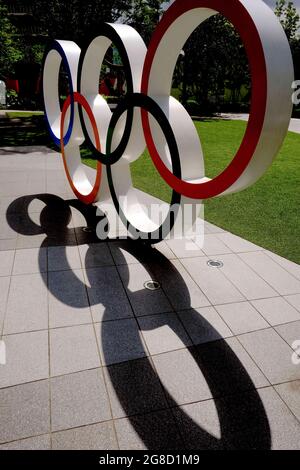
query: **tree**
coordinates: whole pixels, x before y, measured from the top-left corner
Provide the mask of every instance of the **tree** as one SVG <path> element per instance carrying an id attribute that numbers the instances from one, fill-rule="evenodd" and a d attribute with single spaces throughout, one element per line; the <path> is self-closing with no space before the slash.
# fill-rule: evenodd
<path id="1" fill-rule="evenodd" d="M 104 21 L 109 22 L 114 22 L 119 19 L 123 15 L 130 11 L 131 7 L 130 2 L 123 0 L 70 0 L 66 1 L 56 0 L 36 0 L 33 5 L 33 10 L 35 14 L 40 20 L 41 26 L 47 37 L 51 38 L 72 40 L 81 45 L 86 41 L 87 37 L 100 35 L 99 24 Z"/>
<path id="2" fill-rule="evenodd" d="M 133 0 L 132 5 L 130 11 L 126 15 L 126 22 L 135 28 L 143 38 L 147 45 L 151 38 L 153 32 L 160 19 L 162 11 L 162 4 L 166 2 L 163 0 Z"/>
<path id="3" fill-rule="evenodd" d="M 298 39 L 297 35 L 300 25 L 300 17 L 295 6 L 292 1 L 283 0 L 279 0 L 276 2 L 275 13 L 279 19 L 286 33 L 288 40 L 291 42 Z"/>
<path id="4" fill-rule="evenodd" d="M 0 42 L 1 46 L 0 55 L 0 70 L 1 78 L 7 77 L 13 73 L 15 65 L 22 57 L 22 53 L 20 49 L 20 45 L 18 40 L 16 36 L 16 30 L 10 22 L 7 15 L 7 7 L 0 3 Z"/>
<path id="5" fill-rule="evenodd" d="M 250 80 L 248 63 L 244 47 L 238 35 L 232 25 L 223 16 L 218 14 L 210 18 L 201 24 L 193 33 L 187 42 L 184 46 L 184 55 L 180 58 L 175 76 L 175 86 L 182 81 L 182 101 L 184 105 L 191 98 L 197 101 L 201 107 L 200 112 L 204 113 L 217 110 L 216 102 L 220 103 L 225 95 L 225 89 L 230 90 L 230 101 L 234 103 L 240 100 L 240 92 L 242 85 L 250 88 Z"/>

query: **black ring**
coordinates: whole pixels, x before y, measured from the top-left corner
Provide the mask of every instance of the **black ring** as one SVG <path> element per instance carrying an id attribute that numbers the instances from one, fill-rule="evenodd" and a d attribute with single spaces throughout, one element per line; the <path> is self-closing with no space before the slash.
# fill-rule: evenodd
<path id="1" fill-rule="evenodd" d="M 112 153 L 108 155 L 101 152 L 95 147 L 90 137 L 86 127 L 81 106 L 78 106 L 80 119 L 82 128 L 87 146 L 92 151 L 92 156 L 104 165 L 116 163 L 123 155 L 127 146 L 131 135 L 133 119 L 133 107 L 128 110 L 124 132 L 121 140 L 117 148 Z M 127 86 L 128 93 L 133 93 L 133 81 L 130 63 L 126 49 L 122 40 L 114 28 L 109 23 L 103 23 L 99 29 L 100 32 L 99 37 L 104 37 L 110 39 L 112 43 L 116 46 L 122 59 Z M 83 63 L 92 41 L 88 41 L 87 46 L 83 48 L 79 59 L 78 72 L 78 88 L 80 94 L 81 92 L 81 84 Z"/>
<path id="2" fill-rule="evenodd" d="M 114 112 L 111 120 L 107 138 L 107 151 L 109 154 L 114 130 L 118 121 L 123 113 L 129 110 L 133 111 L 135 107 L 143 108 L 155 118 L 160 126 L 165 136 L 169 149 L 171 157 L 173 174 L 181 179 L 181 169 L 180 158 L 177 143 L 173 132 L 169 122 L 166 116 L 158 104 L 150 97 L 140 93 L 127 94 L 119 104 Z M 114 187 L 111 168 L 112 164 L 107 164 L 107 176 L 110 190 L 113 202 L 118 214 L 128 231 L 134 237 L 138 234 L 142 240 L 154 244 L 163 240 L 170 232 L 174 226 L 180 206 L 182 195 L 173 190 L 170 206 L 170 211 L 160 227 L 153 232 L 143 232 L 135 228 L 128 220 L 120 206 Z M 164 231 L 164 225 L 169 228 L 167 235 Z M 175 208 L 174 212 L 171 208 Z"/>

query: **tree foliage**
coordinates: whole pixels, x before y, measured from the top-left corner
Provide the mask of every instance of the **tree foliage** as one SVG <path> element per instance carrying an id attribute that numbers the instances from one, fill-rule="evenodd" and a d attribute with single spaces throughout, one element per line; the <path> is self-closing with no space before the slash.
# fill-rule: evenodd
<path id="1" fill-rule="evenodd" d="M 300 17 L 292 1 L 283 0 L 279 0 L 276 2 L 275 13 L 279 19 L 283 27 L 290 42 L 298 40 L 298 32 L 300 24 Z"/>
<path id="2" fill-rule="evenodd" d="M 15 64 L 22 58 L 22 54 L 21 47 L 19 41 L 16 37 L 16 31 L 15 29 L 9 20 L 7 13 L 7 7 L 0 2 L 0 43 L 1 47 L 0 52 L 0 72 L 2 77 L 8 76 L 13 73 Z"/>

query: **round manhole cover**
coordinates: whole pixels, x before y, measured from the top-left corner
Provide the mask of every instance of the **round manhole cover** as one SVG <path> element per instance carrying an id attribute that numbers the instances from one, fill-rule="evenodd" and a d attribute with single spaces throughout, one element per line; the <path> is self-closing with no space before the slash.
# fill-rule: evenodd
<path id="1" fill-rule="evenodd" d="M 92 233 L 94 231 L 93 228 L 89 227 L 86 227 L 82 228 L 82 231 L 86 233 Z"/>
<path id="2" fill-rule="evenodd" d="M 218 260 L 209 260 L 207 263 L 209 267 L 218 268 L 222 268 L 224 266 L 223 262 L 222 262 Z"/>
<path id="3" fill-rule="evenodd" d="M 144 287 L 148 290 L 152 291 L 159 290 L 161 287 L 159 282 L 157 281 L 151 280 L 144 283 Z"/>

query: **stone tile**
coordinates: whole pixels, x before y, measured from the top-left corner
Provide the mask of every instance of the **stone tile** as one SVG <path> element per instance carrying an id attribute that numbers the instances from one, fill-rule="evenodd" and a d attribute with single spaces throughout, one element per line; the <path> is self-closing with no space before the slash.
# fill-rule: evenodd
<path id="1" fill-rule="evenodd" d="M 249 302 L 241 302 L 243 303 L 238 303 L 215 306 L 217 311 L 233 332 L 236 335 L 254 331 L 270 327 L 269 325 L 259 313 L 255 309 Z"/>
<path id="2" fill-rule="evenodd" d="M 218 238 L 216 234 L 206 234 L 204 238 L 204 242 L 203 246 L 200 247 L 206 256 L 212 256 L 221 255 L 225 254 L 232 253 L 232 250 L 227 246 Z"/>
<path id="3" fill-rule="evenodd" d="M 175 416 L 188 448 L 195 450 L 223 449 L 228 450 L 290 450 L 299 448 L 299 433 L 300 425 L 271 386 L 260 390 L 228 396 L 214 401 L 208 401 L 184 406 L 179 409 L 174 410 Z"/>
<path id="4" fill-rule="evenodd" d="M 30 235 L 32 236 L 26 235 L 18 235 L 17 241 L 16 242 L 16 246 L 17 250 L 22 249 L 36 248 L 40 248 L 41 246 L 45 246 L 45 241 L 47 238 L 45 234 L 39 234 L 37 235 Z"/>
<path id="5" fill-rule="evenodd" d="M 183 265 L 204 293 L 208 299 L 213 305 L 237 302 L 245 300 L 244 296 L 240 293 L 234 285 L 226 278 L 222 272 L 222 269 L 212 268 L 207 265 L 209 258 L 196 258 L 192 259 L 186 259 L 182 260 Z"/>
<path id="6" fill-rule="evenodd" d="M 299 349 L 300 347 L 300 321 L 295 321 L 297 322 L 294 322 L 278 326 L 275 329 L 284 340 L 292 347 L 293 343 L 297 341 L 299 342 Z"/>
<path id="7" fill-rule="evenodd" d="M 203 252 L 192 240 L 180 239 L 175 239 L 173 240 L 168 240 L 166 243 L 176 256 L 178 258 L 192 258 L 196 256 L 205 256 Z"/>
<path id="8" fill-rule="evenodd" d="M 205 343 L 233 336 L 233 334 L 213 307 L 208 307 L 200 309 L 194 309 L 178 312 L 178 314 L 194 344 L 198 344 Z"/>
<path id="9" fill-rule="evenodd" d="M 173 260 L 170 262 L 150 264 L 151 268 L 154 275 L 155 279 L 159 281 L 170 303 L 175 310 L 179 310 L 209 306 L 210 303 L 204 294 L 182 265 L 179 260 Z"/>
<path id="10" fill-rule="evenodd" d="M 104 422 L 106 423 L 96 424 L 79 428 L 58 432 L 52 434 L 52 450 L 59 450 L 116 450 L 118 447 L 112 422 Z"/>
<path id="11" fill-rule="evenodd" d="M 0 199 L 0 213 L 6 214 L 9 210 L 10 215 L 12 213 L 22 213 L 24 209 L 23 197 L 16 200 L 17 199 L 13 196 L 2 196 Z"/>
<path id="12" fill-rule="evenodd" d="M 294 321 L 300 319 L 300 312 L 297 312 L 284 298 L 280 297 L 275 297 L 275 298 L 252 301 L 252 303 L 254 306 L 269 323 L 273 326 Z"/>
<path id="13" fill-rule="evenodd" d="M 92 318 L 88 300 L 86 288 L 83 273 L 82 271 L 77 270 L 75 271 L 58 271 L 49 273 L 49 280 L 48 284 L 49 288 L 49 322 L 50 328 L 56 328 L 60 327 L 92 323 Z"/>
<path id="14" fill-rule="evenodd" d="M 233 391 L 245 391 L 270 385 L 269 382 L 249 355 L 236 338 L 228 338 L 228 339 L 217 341 L 213 343 L 199 345 L 195 347 L 195 359 L 205 378 L 209 387 L 213 397 L 217 397 L 233 393 Z"/>
<path id="15" fill-rule="evenodd" d="M 214 400 L 205 400 L 207 401 L 184 405 L 172 410 L 184 440 L 185 448 L 193 450 L 224 450 L 226 447 L 222 434 L 220 421 L 217 408 Z"/>
<path id="16" fill-rule="evenodd" d="M 14 263 L 13 268 L 13 275 L 27 274 L 42 273 L 47 271 L 47 248 L 34 248 L 30 249 L 21 249 L 16 251 Z"/>
<path id="17" fill-rule="evenodd" d="M 1 415 L 0 438 L 0 442 L 3 443 L 24 438 L 46 433 L 50 432 L 49 387 L 48 380 L 45 380 L 0 390 L 0 405 Z"/>
<path id="18" fill-rule="evenodd" d="M 27 450 L 50 450 L 51 448 L 50 436 L 49 434 L 45 434 L 45 435 L 14 441 L 7 444 L 0 445 L 0 450 Z"/>
<path id="19" fill-rule="evenodd" d="M 300 393 L 300 380 L 297 381 L 289 382 L 277 385 L 275 389 L 292 412 L 297 418 L 300 422 L 300 399 L 299 401 Z"/>
<path id="20" fill-rule="evenodd" d="M 239 340 L 272 384 L 277 384 L 283 382 L 295 380 L 300 378 L 300 368 L 292 364 L 292 350 L 280 336 L 272 329 L 267 330 L 263 330 L 239 336 Z"/>
<path id="21" fill-rule="evenodd" d="M 218 233 L 222 233 L 225 231 L 222 228 L 218 227 L 215 225 L 207 221 L 204 221 L 204 225 L 206 232 L 212 234 Z"/>
<path id="22" fill-rule="evenodd" d="M 1 239 L 0 237 L 0 251 L 15 250 L 17 245 L 17 238 L 11 239 Z"/>
<path id="23" fill-rule="evenodd" d="M 114 320 L 132 317 L 133 313 L 124 289 L 117 270 L 115 267 L 103 267 L 101 268 L 87 269 L 85 272 L 89 300 L 94 321 L 99 322 L 110 320 Z"/>
<path id="24" fill-rule="evenodd" d="M 54 378 L 51 379 L 51 417 L 52 431 L 57 431 L 110 420 L 111 415 L 108 398 L 101 369 L 94 369 Z"/>
<path id="25" fill-rule="evenodd" d="M 167 393 L 168 400 L 171 407 L 178 405 L 204 400 L 212 398 L 212 394 L 207 383 L 204 375 L 198 365 L 195 355 L 196 350 L 191 348 L 182 350 L 174 351 L 158 355 L 152 358 L 160 380 Z"/>
<path id="26" fill-rule="evenodd" d="M 4 334 L 18 333 L 22 332 L 48 329 L 47 278 L 47 274 L 30 274 L 26 275 L 21 275 L 12 277 L 8 300 L 7 309 L 4 325 Z"/>
<path id="27" fill-rule="evenodd" d="M 113 418 L 119 418 L 167 408 L 167 403 L 161 386 L 158 377 L 149 360 L 145 358 L 131 361 L 124 363 L 110 366 L 104 369 L 108 391 L 112 408 Z"/>
<path id="28" fill-rule="evenodd" d="M 230 248 L 233 253 L 251 252 L 255 251 L 262 250 L 262 248 L 240 237 L 228 232 L 223 232 L 225 233 L 219 233 L 217 236 L 222 242 Z"/>
<path id="29" fill-rule="evenodd" d="M 107 244 L 105 243 L 97 243 L 99 244 L 81 245 L 79 247 L 79 251 L 81 259 L 82 265 L 85 269 L 90 268 L 106 266 L 114 266 L 114 262 Z"/>
<path id="30" fill-rule="evenodd" d="M 100 367 L 100 360 L 98 354 L 94 330 L 92 325 L 83 325 L 81 326 L 75 326 L 50 330 L 50 360 L 51 376 L 56 376 L 89 369 Z"/>
<path id="31" fill-rule="evenodd" d="M 279 294 L 284 295 L 296 294 L 300 293 L 300 281 L 293 276 L 280 266 L 266 254 L 262 252 L 255 253 L 248 253 L 239 255 L 243 260 L 267 282 L 275 289 L 276 289 Z"/>
<path id="32" fill-rule="evenodd" d="M 290 304 L 296 309 L 300 312 L 300 294 L 295 295 L 287 296 L 285 298 L 289 303 Z"/>
<path id="33" fill-rule="evenodd" d="M 153 413 L 117 420 L 115 423 L 118 441 L 121 450 L 154 450 L 168 450 L 177 449 L 179 450 L 183 448 L 183 444 L 173 417 L 170 410 Z"/>
<path id="34" fill-rule="evenodd" d="M 8 277 L 1 277 L 0 280 L 0 332 L 2 332 L 3 323 L 4 317 L 6 310 L 6 306 L 8 295 L 10 283 L 10 278 Z"/>
<path id="35" fill-rule="evenodd" d="M 174 350 L 181 349 L 192 344 L 189 338 L 177 316 L 175 313 L 167 313 L 139 318 L 139 324 L 147 347 L 151 355 L 153 355 Z"/>
<path id="36" fill-rule="evenodd" d="M 34 332 L 5 336 L 1 339 L 5 342 L 6 348 L 6 365 L 1 367 L 0 384 L 0 388 L 2 388 L 33 381 L 44 379 L 49 377 L 48 339 L 48 331 L 40 331 L 38 332 Z"/>
<path id="37" fill-rule="evenodd" d="M 109 243 L 109 248 L 113 257 L 114 261 L 117 266 L 132 264 L 147 263 L 155 260 L 159 261 L 165 259 L 175 259 L 176 257 L 165 241 L 158 243 L 153 246 L 146 247 L 142 245 L 131 240 L 121 240 L 117 241 L 113 241 Z"/>
<path id="38" fill-rule="evenodd" d="M 222 271 L 228 278 L 239 290 L 248 300 L 255 299 L 271 297 L 278 295 L 276 291 L 273 289 L 260 277 L 251 269 L 236 255 L 226 255 L 221 258 L 224 264 Z"/>
<path id="39" fill-rule="evenodd" d="M 161 313 L 172 311 L 172 308 L 167 298 L 162 290 L 152 291 L 147 290 L 144 286 L 145 282 L 153 279 L 149 267 L 148 270 L 145 266 L 138 264 L 131 264 L 127 266 L 119 266 L 118 268 L 123 284 L 124 285 L 135 314 L 139 316 Z"/>
<path id="40" fill-rule="evenodd" d="M 295 277 L 300 280 L 300 265 L 286 259 L 276 254 L 269 251 L 265 251 L 266 254 L 270 257 L 282 267 Z"/>
<path id="41" fill-rule="evenodd" d="M 77 246 L 50 246 L 48 249 L 48 270 L 50 271 L 71 270 L 80 269 L 82 268 L 78 248 Z"/>
<path id="42" fill-rule="evenodd" d="M 0 276 L 10 276 L 12 271 L 12 268 L 14 260 L 15 253 L 12 249 L 8 251 L 0 251 Z"/>
<path id="43" fill-rule="evenodd" d="M 144 341 L 143 340 L 137 324 L 134 319 L 123 319 L 125 320 L 120 320 L 101 323 L 96 324 L 96 333 L 101 355 L 102 363 L 108 365 L 124 362 L 144 357 L 146 356 Z"/>

